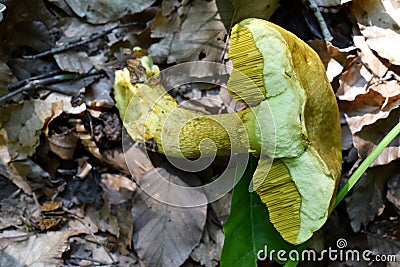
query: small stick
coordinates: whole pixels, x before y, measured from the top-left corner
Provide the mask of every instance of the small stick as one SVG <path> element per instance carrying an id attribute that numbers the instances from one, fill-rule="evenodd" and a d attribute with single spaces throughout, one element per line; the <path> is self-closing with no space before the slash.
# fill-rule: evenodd
<path id="1" fill-rule="evenodd" d="M 333 38 L 329 31 L 329 30 L 325 21 L 318 7 L 314 1 L 315 0 L 302 0 L 302 1 L 304 5 L 309 7 L 313 12 L 315 17 L 316 17 L 321 29 L 323 37 L 325 41 L 331 41 Z"/>
<path id="2" fill-rule="evenodd" d="M 62 73 L 61 71 L 57 70 L 58 71 L 53 71 L 32 77 L 29 78 L 24 80 L 19 81 L 13 84 L 9 84 L 7 87 L 8 90 L 11 91 L 15 90 L 25 85 L 29 82 L 35 80 L 36 80 L 53 76 Z"/>
<path id="3" fill-rule="evenodd" d="M 46 78 L 27 81 L 27 83 L 21 87 L 14 90 L 2 96 L 0 96 L 0 104 L 17 95 L 25 91 L 27 91 L 44 85 L 53 84 L 59 82 L 71 80 L 75 80 L 89 75 L 96 75 L 102 73 L 94 69 L 93 70 L 86 74 L 82 75 L 83 74 L 71 73 L 57 75 L 50 77 L 46 77 Z M 9 88 L 15 88 L 19 86 L 17 86 L 9 86 Z"/>
<path id="4" fill-rule="evenodd" d="M 53 48 L 49 50 L 39 53 L 35 55 L 24 55 L 23 58 L 26 59 L 35 59 L 46 56 L 55 54 L 60 53 L 75 47 L 88 43 L 97 39 L 109 33 L 118 28 L 127 27 L 134 26 L 132 25 L 136 25 L 139 23 L 128 23 L 126 24 L 118 25 L 111 28 L 107 30 L 102 31 L 102 32 L 90 35 L 88 38 L 84 37 L 80 37 L 80 41 L 63 46 Z"/>

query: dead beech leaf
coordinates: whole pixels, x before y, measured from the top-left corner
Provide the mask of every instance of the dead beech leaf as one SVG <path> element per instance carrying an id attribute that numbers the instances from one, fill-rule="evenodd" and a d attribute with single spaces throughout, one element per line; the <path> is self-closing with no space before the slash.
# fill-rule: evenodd
<path id="1" fill-rule="evenodd" d="M 381 28 L 390 29 L 399 29 L 400 23 L 400 16 L 398 10 L 400 6 L 397 0 L 353 0 L 351 7 L 351 12 L 356 16 L 357 22 L 363 25 L 373 25 Z"/>
<path id="2" fill-rule="evenodd" d="M 154 167 L 151 161 L 148 156 L 148 152 L 143 148 L 138 147 L 129 142 L 133 142 L 131 138 L 126 131 L 125 127 L 122 131 L 125 131 L 123 135 L 124 135 L 123 141 L 125 150 L 124 151 L 124 159 L 126 163 L 127 168 L 132 175 L 136 182 L 140 183 L 144 174 L 154 169 Z"/>
<path id="3" fill-rule="evenodd" d="M 3 128 L 6 134 L 5 136 L 10 156 L 11 160 L 21 160 L 25 159 L 29 156 L 32 156 L 36 148 L 39 144 L 39 137 L 42 131 L 44 125 L 52 116 L 60 114 L 62 111 L 62 103 L 59 102 L 55 103 L 51 103 L 39 100 L 29 100 L 20 105 L 11 105 L 4 108 L 0 109 L 0 127 Z"/>
<path id="4" fill-rule="evenodd" d="M 62 102 L 53 103 L 40 100 L 29 100 L 20 105 L 11 105 L 0 109 L 0 167 L 0 173 L 6 177 L 10 177 L 17 186 L 23 189 L 26 194 L 31 195 L 33 191 L 25 180 L 31 172 L 24 164 L 19 164 L 35 153 L 36 149 L 39 145 L 39 140 L 45 123 L 49 121 L 52 116 L 62 113 Z"/>
<path id="5" fill-rule="evenodd" d="M 101 78 L 98 82 L 92 84 L 85 89 L 85 96 L 86 104 L 90 107 L 97 107 L 95 108 L 101 107 L 112 108 L 115 104 L 113 98 L 111 97 L 111 93 L 113 89 L 113 87 L 109 79 L 105 78 Z"/>
<path id="6" fill-rule="evenodd" d="M 340 49 L 334 46 L 329 42 L 321 40 L 313 40 L 308 42 L 308 43 L 318 54 L 326 69 L 326 73 L 330 82 L 337 76 L 342 73 L 346 60 L 349 51 L 355 50 L 355 47 L 351 47 L 344 49 Z"/>
<path id="7" fill-rule="evenodd" d="M 70 130 L 64 133 L 58 134 L 56 133 L 48 137 L 49 142 L 51 151 L 57 155 L 61 158 L 66 160 L 70 160 L 73 159 L 74 154 L 76 146 L 77 146 L 78 138 L 76 131 Z"/>
<path id="8" fill-rule="evenodd" d="M 156 0 L 138 0 L 134 1 L 118 0 L 113 1 L 103 0 L 86 0 L 82 1 L 76 0 L 64 0 L 69 6 L 79 17 L 84 18 L 89 22 L 95 24 L 100 24 L 118 20 L 120 18 L 129 13 L 133 13 L 132 14 L 140 12 L 152 5 Z"/>
<path id="9" fill-rule="evenodd" d="M 92 220 L 93 224 L 97 226 L 97 228 L 104 232 L 108 232 L 116 236 L 117 237 L 119 237 L 120 233 L 120 231 L 117 218 L 113 215 L 111 213 L 111 206 L 107 198 L 104 198 L 104 202 L 101 208 L 99 209 L 91 205 L 87 207 L 87 216 Z"/>
<path id="10" fill-rule="evenodd" d="M 398 49 L 400 46 L 400 34 L 390 29 L 383 29 L 376 26 L 372 26 L 368 27 L 361 27 L 361 32 L 365 38 L 368 45 L 372 50 L 376 51 L 379 56 L 385 58 L 391 63 L 400 66 L 400 49 Z"/>
<path id="11" fill-rule="evenodd" d="M 349 56 L 347 61 L 344 67 L 344 71 L 339 78 L 339 82 L 340 84 L 336 94 L 339 100 L 344 100 L 351 101 L 355 99 L 358 95 L 367 93 L 367 85 L 373 78 L 373 76 L 363 64 L 362 64 L 360 56 Z"/>
<path id="12" fill-rule="evenodd" d="M 161 182 L 162 180 L 167 179 L 171 182 L 183 186 L 188 186 L 188 183 L 181 180 L 183 177 L 192 182 L 198 180 L 192 175 L 184 174 L 178 170 L 172 171 L 170 166 L 168 170 L 164 168 L 157 168 L 145 174 L 141 179 L 141 185 L 147 185 L 146 193 L 139 187 L 134 197 L 132 210 L 134 221 L 134 227 L 135 231 L 133 239 L 135 249 L 141 260 L 148 266 L 169 266 L 167 267 L 179 266 L 188 258 L 192 250 L 198 245 L 201 238 L 206 218 L 207 205 L 202 206 L 186 208 L 168 205 L 154 199 L 148 194 L 150 185 L 156 189 L 150 194 L 169 194 L 173 199 L 178 194 L 181 199 L 188 204 L 197 202 L 199 197 L 206 201 L 205 195 L 184 194 L 175 192 L 169 192 L 170 186 Z M 160 178 L 158 173 L 164 178 Z"/>
<path id="13" fill-rule="evenodd" d="M 102 25 L 95 25 L 90 23 L 86 23 L 77 17 L 73 16 L 74 17 L 68 17 L 64 18 L 63 31 L 65 37 L 61 37 L 57 42 L 57 45 L 65 45 L 72 38 L 81 37 L 85 36 L 85 37 L 113 28 L 118 25 L 117 22 L 113 22 Z"/>
<path id="14" fill-rule="evenodd" d="M 355 46 L 361 50 L 361 61 L 369 70 L 372 74 L 380 78 L 384 76 L 386 73 L 388 69 L 373 53 L 367 43 L 365 39 L 365 37 L 355 35 L 353 39 Z"/>
<path id="15" fill-rule="evenodd" d="M 350 129 L 350 131 L 354 134 L 360 131 L 364 126 L 373 124 L 379 119 L 385 118 L 389 116 L 390 110 L 388 111 L 383 110 L 382 108 L 385 103 L 386 98 L 374 90 L 370 90 L 368 93 L 359 95 L 352 101 L 339 101 L 339 106 L 341 111 L 345 113 L 346 120 Z"/>
<path id="16" fill-rule="evenodd" d="M 62 253 L 68 248 L 68 238 L 74 234 L 74 231 L 68 230 L 56 232 L 50 231 L 43 234 L 37 234 L 29 236 L 29 238 L 23 241 L 18 241 L 8 244 L 2 251 L 13 258 L 20 264 L 24 266 L 40 267 L 43 266 L 57 266 L 62 264 Z"/>
<path id="17" fill-rule="evenodd" d="M 199 262 L 202 266 L 211 267 L 217 267 L 220 260 L 222 250 L 222 246 L 224 241 L 224 234 L 222 228 L 207 220 L 206 226 L 204 230 L 200 245 L 195 248 L 192 252 L 190 256 L 194 261 Z"/>
<path id="18" fill-rule="evenodd" d="M 181 25 L 185 18 L 186 13 L 189 8 L 186 1 L 163 1 L 161 5 L 161 9 L 157 12 L 156 16 L 152 25 L 151 34 L 151 38 L 162 38 L 172 34 L 179 31 Z"/>
<path id="19" fill-rule="evenodd" d="M 369 88 L 379 93 L 384 97 L 386 98 L 390 98 L 398 96 L 400 96 L 400 81 L 392 80 L 388 80 L 390 81 L 384 81 L 378 84 L 373 85 Z M 387 103 L 386 106 L 388 105 Z"/>
<path id="20" fill-rule="evenodd" d="M 208 1 L 194 0 L 191 5 L 185 19 L 182 24 L 179 32 L 175 33 L 171 43 L 170 51 L 167 62 L 172 63 L 176 62 L 179 63 L 197 60 L 218 61 L 222 54 L 223 49 L 225 45 L 224 40 L 227 33 L 219 15 L 215 1 L 216 0 Z"/>
<path id="21" fill-rule="evenodd" d="M 77 72 L 81 74 L 84 74 L 89 72 L 94 66 L 90 59 L 89 58 L 86 52 L 82 51 L 66 51 L 68 52 L 58 53 L 60 54 L 55 54 L 54 57 L 57 63 L 61 70 L 67 71 L 70 72 Z"/>
<path id="22" fill-rule="evenodd" d="M 109 173 L 101 174 L 102 181 L 101 179 L 101 184 L 111 204 L 120 204 L 126 202 L 131 199 L 133 193 L 136 189 L 136 184 L 131 180 L 123 176 L 119 175 L 114 175 Z"/>
<path id="23" fill-rule="evenodd" d="M 365 158 L 382 139 L 388 131 L 394 127 L 400 113 L 400 84 L 396 81 L 384 81 L 370 86 L 367 93 L 357 95 L 353 101 L 346 101 L 338 100 L 339 108 L 344 114 L 349 128 L 353 138 L 353 143 L 361 158 Z M 371 166 L 384 165 L 400 157 L 400 147 L 399 140 L 397 137 L 389 146 L 385 148 Z"/>
<path id="24" fill-rule="evenodd" d="M 11 227 L 26 225 L 33 227 L 38 220 L 40 215 L 40 207 L 38 203 L 31 197 L 25 194 L 21 193 L 16 195 L 11 195 L 1 201 L 0 214 L 0 229 L 2 230 Z M 1 233 L 0 238 L 1 240 Z"/>
<path id="25" fill-rule="evenodd" d="M 359 232 L 362 224 L 365 228 L 369 222 L 373 220 L 375 216 L 382 212 L 384 205 L 384 189 L 389 178 L 395 174 L 399 167 L 398 162 L 394 162 L 389 165 L 376 167 L 368 169 L 367 171 L 356 185 L 351 195 L 347 199 L 346 197 L 347 209 L 351 225 L 355 232 Z"/>
<path id="26" fill-rule="evenodd" d="M 162 63 L 166 61 L 169 63 L 178 62 L 185 62 L 195 60 L 210 60 L 212 61 L 219 60 L 222 54 L 226 32 L 218 12 L 215 0 L 207 1 L 196 0 L 189 3 L 186 1 L 163 1 L 161 9 L 157 14 L 151 29 L 151 37 L 156 38 L 163 38 L 161 41 L 151 45 L 149 51 L 155 63 Z"/>
<path id="27" fill-rule="evenodd" d="M 387 118 L 376 121 L 374 124 L 370 125 L 364 126 L 362 130 L 353 135 L 354 145 L 357 149 L 360 156 L 364 158 L 368 155 L 389 131 L 399 122 L 400 114 L 400 108 L 396 108 L 398 109 L 393 110 Z M 375 161 L 370 165 L 371 167 L 380 165 L 384 165 L 389 163 L 399 158 L 400 158 L 400 138 L 398 135 L 381 153 Z"/>
<path id="28" fill-rule="evenodd" d="M 121 147 L 117 147 L 112 149 L 107 149 L 101 152 L 102 157 L 107 164 L 118 170 L 123 174 L 129 174 L 129 170 L 125 160 L 125 156 L 123 152 Z"/>

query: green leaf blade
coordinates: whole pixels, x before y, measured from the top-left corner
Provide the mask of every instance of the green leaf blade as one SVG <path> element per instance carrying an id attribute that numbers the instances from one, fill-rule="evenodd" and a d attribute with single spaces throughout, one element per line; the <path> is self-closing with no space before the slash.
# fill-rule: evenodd
<path id="1" fill-rule="evenodd" d="M 288 243 L 281 237 L 270 221 L 268 211 L 266 207 L 258 195 L 254 192 L 249 192 L 248 188 L 257 164 L 257 159 L 251 158 L 244 174 L 233 190 L 231 210 L 231 214 L 224 226 L 225 238 L 220 264 L 221 267 L 235 266 L 246 267 L 257 267 L 257 256 L 258 252 L 267 246 L 267 252 L 274 250 L 276 251 L 283 250 L 287 251 L 299 249 L 298 247 Z"/>

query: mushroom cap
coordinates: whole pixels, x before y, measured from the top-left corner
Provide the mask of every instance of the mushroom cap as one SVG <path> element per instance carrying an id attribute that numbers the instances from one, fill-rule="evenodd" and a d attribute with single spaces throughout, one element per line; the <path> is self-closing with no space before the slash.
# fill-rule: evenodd
<path id="1" fill-rule="evenodd" d="M 253 183 L 258 185 L 256 191 L 269 210 L 271 221 L 286 241 L 295 244 L 303 243 L 324 224 L 333 206 L 337 185 L 340 177 L 342 160 L 341 151 L 341 133 L 338 108 L 335 95 L 326 76 L 325 68 L 316 52 L 304 42 L 293 34 L 274 24 L 260 19 L 247 19 L 234 26 L 231 33 L 231 45 L 229 55 L 236 70 L 245 73 L 257 86 L 240 86 L 233 74 L 228 84 L 229 90 L 235 98 L 251 106 L 258 122 L 258 129 L 252 129 L 248 131 L 258 135 L 254 140 L 259 140 L 259 148 L 260 161 L 253 178 Z M 276 131 L 276 148 L 271 148 L 268 138 L 271 120 L 267 121 L 263 116 L 267 108 L 271 110 Z M 270 171 L 263 168 L 264 156 L 274 153 L 275 161 Z"/>

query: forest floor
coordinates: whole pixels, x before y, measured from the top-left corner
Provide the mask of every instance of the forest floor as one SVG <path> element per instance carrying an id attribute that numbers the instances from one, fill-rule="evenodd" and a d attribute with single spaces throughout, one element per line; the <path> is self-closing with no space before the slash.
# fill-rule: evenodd
<path id="1" fill-rule="evenodd" d="M 294 33 L 315 49 L 325 66 L 328 78 L 336 95 L 341 116 L 343 167 L 340 187 L 384 136 L 400 121 L 400 2 L 395 0 L 315 0 L 333 39 L 327 41 L 313 12 L 300 1 L 235 1 L 235 9 L 229 1 L 203 0 L 80 1 L 68 0 L 0 0 L 0 174 L 0 266 L 218 266 L 224 239 L 223 225 L 229 215 L 231 193 L 210 204 L 189 209 L 169 206 L 149 197 L 137 183 L 144 177 L 167 176 L 178 183 L 190 179 L 191 183 L 207 183 L 222 173 L 227 159 L 219 158 L 203 171 L 189 175 L 175 168 L 162 156 L 150 151 L 150 159 L 140 146 L 130 146 L 113 95 L 114 73 L 136 57 L 131 48 L 140 47 L 147 51 L 161 71 L 177 64 L 195 61 L 211 61 L 229 65 L 229 29 L 243 18 L 256 17 L 267 19 Z M 397 262 L 386 260 L 372 262 L 370 266 L 400 266 L 400 138 L 396 137 L 375 160 L 343 202 L 333 211 L 325 226 L 314 235 L 309 246 L 318 252 L 329 247 L 337 247 L 338 240 L 345 240 L 347 248 L 361 251 L 370 250 L 375 255 L 397 255 Z M 193 99 L 192 108 L 200 111 L 220 113 L 240 109 L 240 105 L 217 88 L 188 85 L 174 89 L 171 93 L 178 101 Z M 321 262 L 303 262 L 298 266 L 367 266 L 365 261 L 347 261 L 338 259 Z M 128 166 L 125 159 L 127 152 L 135 164 Z M 274 266 L 278 264 L 268 260 L 259 265 Z"/>

